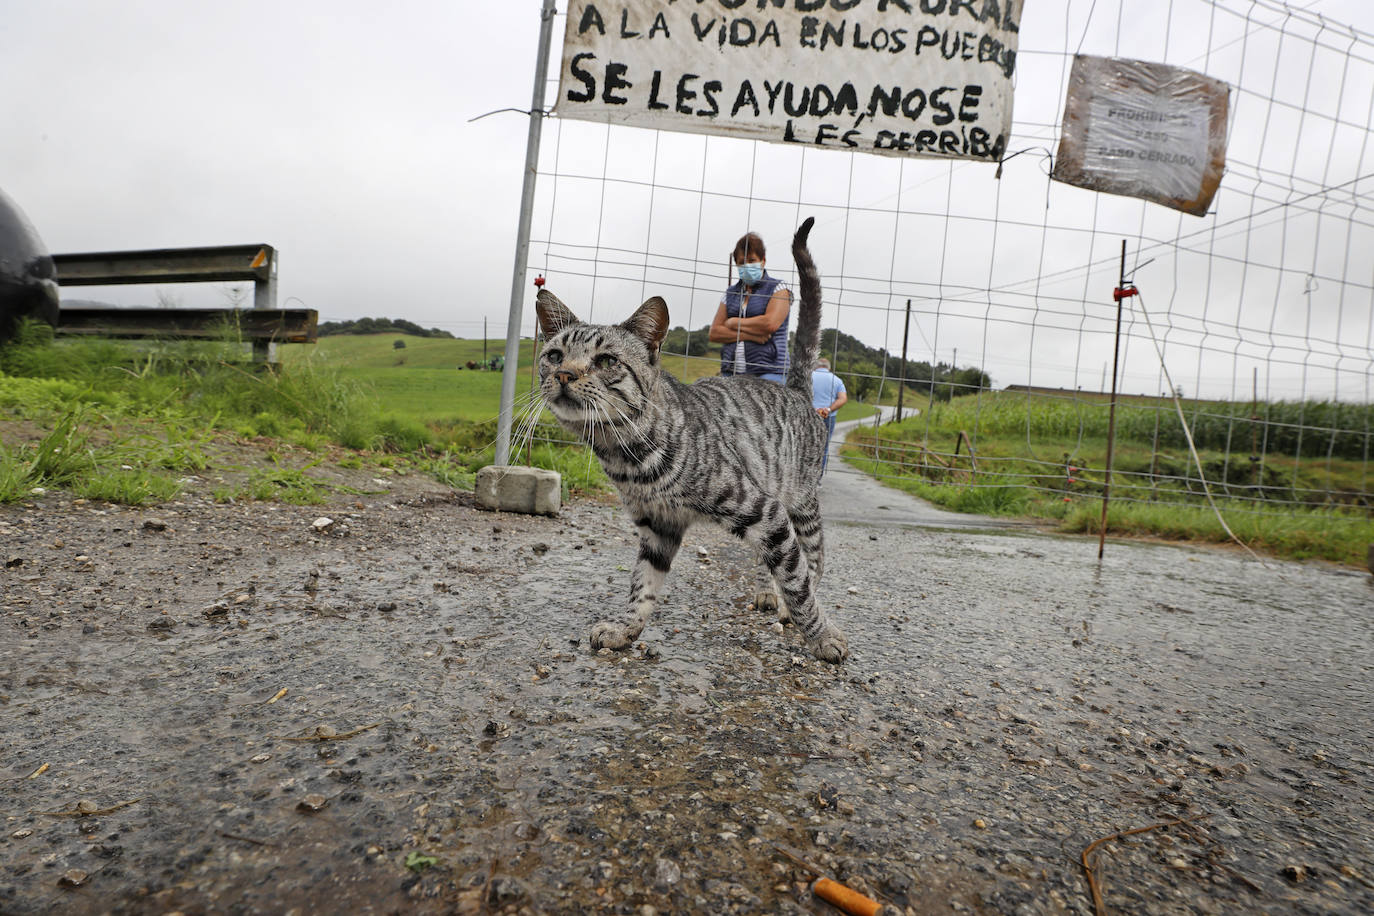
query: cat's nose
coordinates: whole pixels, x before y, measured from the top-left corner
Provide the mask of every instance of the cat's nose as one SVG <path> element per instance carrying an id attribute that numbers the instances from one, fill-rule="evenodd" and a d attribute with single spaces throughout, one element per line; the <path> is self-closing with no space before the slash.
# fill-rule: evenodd
<path id="1" fill-rule="evenodd" d="M 567 370 L 561 370 L 555 373 L 555 377 L 560 384 L 566 385 L 578 378 L 580 374 Z"/>

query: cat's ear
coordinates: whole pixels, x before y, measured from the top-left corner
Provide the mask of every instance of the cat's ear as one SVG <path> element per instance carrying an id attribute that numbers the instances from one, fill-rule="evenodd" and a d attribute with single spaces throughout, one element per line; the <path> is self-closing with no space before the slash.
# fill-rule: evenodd
<path id="1" fill-rule="evenodd" d="M 575 315 L 552 293 L 546 289 L 540 289 L 536 298 L 536 310 L 540 325 L 546 337 L 551 337 L 566 327 L 580 323 Z"/>
<path id="2" fill-rule="evenodd" d="M 644 341 L 648 348 L 652 357 L 656 358 L 659 348 L 669 329 L 669 314 L 665 301 L 660 297 L 655 296 L 645 301 L 641 307 L 620 326 Z"/>

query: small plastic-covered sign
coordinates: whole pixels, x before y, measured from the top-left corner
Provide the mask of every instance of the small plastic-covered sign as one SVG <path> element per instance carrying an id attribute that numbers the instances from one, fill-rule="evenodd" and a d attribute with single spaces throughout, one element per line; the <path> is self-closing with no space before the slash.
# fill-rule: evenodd
<path id="1" fill-rule="evenodd" d="M 1224 175 L 1229 88 L 1225 82 L 1185 69 L 1126 59 L 1077 56 L 1072 67 L 1059 150 L 1052 176 L 1057 181 L 1096 191 L 1142 198 L 1194 215 L 1205 215 Z"/>

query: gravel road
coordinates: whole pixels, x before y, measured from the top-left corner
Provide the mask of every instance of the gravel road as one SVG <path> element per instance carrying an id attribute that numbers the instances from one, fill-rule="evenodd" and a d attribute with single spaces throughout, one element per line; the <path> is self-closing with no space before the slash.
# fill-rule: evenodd
<path id="1" fill-rule="evenodd" d="M 0 510 L 0 912 L 125 913 L 829 913 L 795 858 L 907 913 L 1093 913 L 1093 898 L 1079 855 L 1091 842 L 1144 827 L 1095 847 L 1095 883 L 1111 913 L 1354 913 L 1374 911 L 1374 788 L 1370 770 L 1374 607 L 1368 575 L 1318 566 L 1256 562 L 1233 552 L 1114 541 L 1099 565 L 1094 541 L 1023 530 L 933 527 L 906 519 L 909 498 L 853 476 L 830 474 L 823 489 L 829 550 L 822 599 L 847 632 L 853 657 L 840 668 L 811 660 L 800 639 L 743 603 L 752 575 L 743 548 L 709 529 L 689 533 L 660 612 L 632 652 L 591 652 L 585 636 L 601 609 L 624 600 L 634 535 L 616 507 L 581 501 L 555 519 L 481 513 L 468 497 L 417 481 L 322 509 L 264 504 L 219 505 L 197 495 L 152 511 L 73 502 L 57 495 Z"/>

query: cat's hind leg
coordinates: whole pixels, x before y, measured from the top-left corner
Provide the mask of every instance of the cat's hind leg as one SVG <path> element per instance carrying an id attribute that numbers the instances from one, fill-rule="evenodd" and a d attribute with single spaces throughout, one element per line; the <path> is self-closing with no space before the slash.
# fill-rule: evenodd
<path id="1" fill-rule="evenodd" d="M 630 645 L 646 625 L 657 603 L 659 592 L 682 541 L 685 525 L 663 519 L 645 516 L 637 520 L 640 542 L 639 551 L 632 575 L 628 608 L 622 617 L 599 621 L 591 630 L 590 641 L 592 648 L 620 649 Z"/>
<path id="2" fill-rule="evenodd" d="M 790 517 L 778 507 L 777 511 L 768 511 L 750 533 L 759 545 L 775 579 L 779 584 L 791 619 L 804 635 L 810 652 L 818 659 L 834 663 L 842 662 L 848 653 L 846 639 L 817 605 L 815 598 L 817 579 Z"/>
<path id="3" fill-rule="evenodd" d="M 813 591 L 821 578 L 824 560 L 823 537 L 819 501 L 818 497 L 813 495 L 799 505 L 789 510 L 788 515 L 798 542 L 806 559 L 813 576 Z M 779 608 L 779 620 L 784 623 L 790 622 L 791 617 L 785 605 Z"/>
<path id="4" fill-rule="evenodd" d="M 788 619 L 785 604 L 779 599 L 780 587 L 776 581 L 761 551 L 756 547 L 754 551 L 755 567 L 755 581 L 753 603 L 756 610 L 766 613 L 776 613 L 780 621 L 785 623 Z"/>

